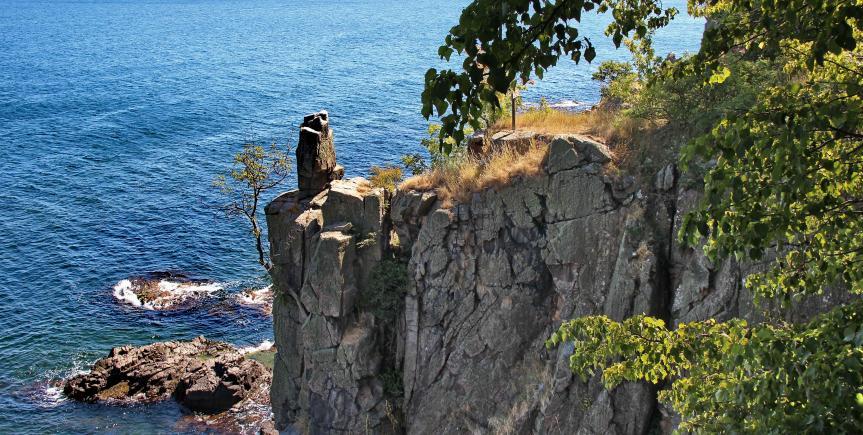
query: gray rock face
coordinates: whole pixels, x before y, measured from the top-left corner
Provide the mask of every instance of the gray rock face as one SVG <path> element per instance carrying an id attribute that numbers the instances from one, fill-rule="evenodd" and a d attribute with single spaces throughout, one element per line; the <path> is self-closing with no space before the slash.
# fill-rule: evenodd
<path id="1" fill-rule="evenodd" d="M 200 337 L 188 342 L 162 342 L 140 347 L 125 346 L 112 349 L 107 357 L 97 361 L 89 373 L 76 376 L 65 382 L 64 393 L 69 397 L 77 400 L 91 402 L 103 401 L 112 402 L 148 402 L 173 398 L 190 410 L 211 414 L 227 411 L 240 406 L 242 402 L 255 398 L 270 382 L 270 372 L 257 361 L 247 359 L 234 347 L 226 343 L 211 341 Z"/>
<path id="2" fill-rule="evenodd" d="M 277 427 L 283 428 L 291 426 L 305 433 L 363 433 L 368 429 L 381 433 L 391 429 L 386 407 L 380 373 L 382 359 L 377 326 L 373 317 L 356 310 L 356 299 L 364 290 L 369 271 L 379 262 L 388 243 L 389 226 L 385 210 L 387 195 L 383 189 L 372 189 L 365 179 L 333 180 L 327 189 L 312 198 L 305 197 L 301 191 L 287 192 L 271 203 L 266 210 L 274 268 L 271 272 L 277 291 L 273 309 L 277 352 L 271 396 Z"/>
<path id="3" fill-rule="evenodd" d="M 314 196 L 326 188 L 330 182 L 343 176 L 344 168 L 337 168 L 334 144 L 333 133 L 329 126 L 329 117 L 327 111 L 322 111 L 305 116 L 300 129 L 299 141 L 296 153 L 296 159 L 299 189 L 301 196 L 306 197 Z"/>
<path id="4" fill-rule="evenodd" d="M 528 131 L 521 131 L 504 130 L 487 137 L 484 132 L 479 132 L 468 139 L 467 149 L 470 154 L 474 156 L 481 157 L 496 149 L 509 148 L 520 152 L 524 152 L 537 143 L 548 143 L 554 138 L 550 135 L 540 134 Z"/>
<path id="5" fill-rule="evenodd" d="M 423 211 L 423 207 L 399 205 L 417 203 L 417 193 L 398 193 L 393 202 L 393 221 L 398 235 L 414 233 L 416 222 L 422 222 L 412 246 L 410 265 L 414 285 L 406 304 L 406 344 L 404 368 L 405 416 L 409 433 L 644 433 L 655 409 L 652 388 L 636 383 L 610 393 L 604 391 L 596 378 L 582 384 L 569 373 L 566 346 L 550 355 L 545 351 L 544 342 L 563 319 L 590 314 L 605 314 L 618 320 L 639 313 L 658 315 L 667 296 L 658 253 L 668 249 L 664 244 L 671 226 L 657 227 L 650 220 L 648 199 L 637 199 L 634 190 L 614 197 L 617 180 L 604 174 L 601 165 L 611 160 L 606 146 L 584 137 L 569 136 L 552 139 L 546 174 L 537 177 L 516 179 L 509 186 L 476 194 L 471 202 L 451 209 L 430 209 L 425 216 L 404 216 L 406 210 Z"/>
<path id="6" fill-rule="evenodd" d="M 508 433 L 643 434 L 653 429 L 674 427 L 674 414 L 656 404 L 656 387 L 634 382 L 606 392 L 598 376 L 581 383 L 567 367 L 572 344 L 547 351 L 543 343 L 565 319 L 600 313 L 618 321 L 642 313 L 666 319 L 671 325 L 713 317 L 722 320 L 740 316 L 755 322 L 763 318 L 743 284 L 743 278 L 763 264 L 710 263 L 700 250 L 680 245 L 675 238 L 684 213 L 698 201 L 699 191 L 685 188 L 672 164 L 642 182 L 616 174 L 609 165 L 612 155 L 604 144 L 580 135 L 539 138 L 550 145 L 542 174 L 514 179 L 509 185 L 473 194 L 471 201 L 443 209 L 433 192 L 398 191 L 392 199 L 381 191 L 368 190 L 360 180 L 337 181 L 312 199 L 297 191 L 282 195 L 266 208 L 274 264 L 273 277 L 279 294 L 274 305 L 277 353 L 272 399 L 278 426 L 290 425 L 310 433 L 386 432 L 403 429 L 410 434 L 463 433 L 489 434 Z M 394 347 L 385 345 L 372 317 L 355 311 L 355 301 L 366 289 L 368 271 L 383 258 L 388 241 L 390 221 L 408 265 L 409 285 Z M 403 395 L 396 413 L 382 392 L 382 362 L 394 359 L 401 370 Z M 831 292 L 785 315 L 790 320 L 805 320 L 843 299 Z"/>
<path id="7" fill-rule="evenodd" d="M 398 238 L 401 250 L 405 252 L 410 252 L 412 245 L 417 239 L 421 227 L 425 218 L 437 201 L 437 195 L 432 192 L 417 192 L 410 191 L 406 192 L 400 192 L 393 197 L 390 211 L 390 215 L 394 230 Z"/>

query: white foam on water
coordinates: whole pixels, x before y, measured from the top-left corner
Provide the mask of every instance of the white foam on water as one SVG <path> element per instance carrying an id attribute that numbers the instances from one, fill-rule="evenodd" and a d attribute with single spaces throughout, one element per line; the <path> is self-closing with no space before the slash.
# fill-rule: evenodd
<path id="1" fill-rule="evenodd" d="M 260 289 L 247 291 L 243 291 L 237 294 L 236 295 L 237 302 L 244 305 L 248 305 L 257 306 L 271 304 L 273 295 L 272 289 L 272 285 L 268 286 Z"/>
<path id="2" fill-rule="evenodd" d="M 152 300 L 143 303 L 134 291 L 139 290 L 133 280 L 125 279 L 118 282 L 114 287 L 114 297 L 120 302 L 145 309 L 152 310 L 166 309 L 192 299 L 206 296 L 223 288 L 221 284 L 217 283 L 185 282 L 172 281 L 168 279 L 162 279 L 158 281 L 155 291 L 159 295 Z"/>
<path id="3" fill-rule="evenodd" d="M 132 291 L 133 285 L 131 281 L 127 279 L 125 279 L 118 282 L 113 288 L 113 295 L 118 301 L 138 307 L 142 307 L 142 303 L 135 293 Z"/>
<path id="4" fill-rule="evenodd" d="M 556 109 L 563 109 L 570 110 L 589 107 L 591 105 L 590 103 L 582 102 L 571 100 L 563 100 L 563 101 L 552 103 L 549 106 Z"/>
<path id="5" fill-rule="evenodd" d="M 561 100 L 563 101 L 552 102 L 548 103 L 548 107 L 552 109 L 577 112 L 588 109 L 592 106 L 592 103 L 575 101 L 576 100 Z M 538 109 L 541 107 L 540 103 L 534 102 L 528 102 L 523 105 L 528 110 L 533 110 Z"/>
<path id="6" fill-rule="evenodd" d="M 47 385 L 42 396 L 42 400 L 41 405 L 47 407 L 53 407 L 58 406 L 67 400 L 66 396 L 63 394 L 63 390 L 60 386 L 52 385 Z"/>
<path id="7" fill-rule="evenodd" d="M 90 373 L 89 365 L 85 368 L 76 368 L 61 371 L 53 370 L 44 373 L 45 377 L 41 380 L 32 385 L 32 389 L 28 389 L 28 395 L 40 408 L 54 408 L 68 401 L 69 400 L 63 392 L 63 381 L 79 375 Z M 76 362 L 75 366 L 79 366 L 78 362 Z"/>
<path id="8" fill-rule="evenodd" d="M 273 341 L 268 340 L 264 340 L 263 342 L 258 345 L 243 347 L 238 349 L 241 354 L 246 354 L 256 352 L 269 350 L 274 345 Z"/>

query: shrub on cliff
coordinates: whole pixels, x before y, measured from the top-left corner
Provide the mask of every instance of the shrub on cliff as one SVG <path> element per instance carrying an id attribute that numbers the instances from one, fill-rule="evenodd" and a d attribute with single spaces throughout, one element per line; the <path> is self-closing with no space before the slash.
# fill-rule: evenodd
<path id="1" fill-rule="evenodd" d="M 395 258 L 386 258 L 374 266 L 371 272 L 366 290 L 360 293 L 358 304 L 360 310 L 369 312 L 382 321 L 390 323 L 395 321 L 396 317 L 403 307 L 404 296 L 407 292 L 408 280 L 407 264 Z"/>
<path id="2" fill-rule="evenodd" d="M 656 1 L 562 0 L 539 2 L 475 0 L 466 9 L 438 52 L 446 60 L 458 52 L 464 71 L 428 70 L 422 112 L 428 118 L 436 111 L 442 120 L 441 137 L 461 141 L 466 126 L 479 124 L 476 114 L 514 81 L 540 77 L 563 56 L 593 61 L 597 50 L 573 25 L 588 11 L 611 12 L 614 18 L 606 32 L 618 47 L 629 36 L 642 89 L 635 96 L 632 115 L 661 116 L 692 127 L 692 134 L 702 134 L 683 149 L 683 168 L 706 167 L 703 201 L 684 219 L 680 237 L 694 246 L 702 245 L 711 261 L 730 256 L 762 262 L 768 252 L 778 253 L 763 272 L 746 278 L 756 299 L 776 298 L 787 305 L 836 285 L 856 294 L 863 293 L 863 73 L 858 45 L 863 31 L 863 4 L 844 1 L 690 0 L 690 12 L 710 19 L 698 54 L 676 61 L 655 62 L 650 45 L 652 31 L 666 25 L 678 12 Z M 609 389 L 623 381 L 645 380 L 670 386 L 660 397 L 682 416 L 681 429 L 699 432 L 863 432 L 863 303 L 858 301 L 838 308 L 806 324 L 793 325 L 776 322 L 752 326 L 740 320 L 694 322 L 669 330 L 661 319 L 639 316 L 618 323 L 597 315 L 565 322 L 549 342 L 550 347 L 568 340 L 576 345 L 569 366 L 584 377 L 600 369 Z"/>
<path id="3" fill-rule="evenodd" d="M 375 188 L 383 188 L 391 192 L 395 190 L 397 184 L 401 181 L 403 176 L 402 169 L 393 165 L 383 166 L 384 167 L 374 166 L 370 168 L 371 175 L 369 180 L 372 187 Z"/>
<path id="4" fill-rule="evenodd" d="M 274 143 L 267 147 L 253 143 L 246 143 L 240 151 L 233 157 L 233 165 L 227 174 L 217 176 L 213 183 L 226 198 L 226 203 L 218 207 L 229 217 L 240 217 L 248 221 L 253 235 L 258 256 L 258 261 L 266 270 L 270 270 L 272 266 L 263 246 L 263 231 L 258 219 L 260 202 L 263 194 L 275 188 L 289 176 L 290 166 L 290 157 Z"/>

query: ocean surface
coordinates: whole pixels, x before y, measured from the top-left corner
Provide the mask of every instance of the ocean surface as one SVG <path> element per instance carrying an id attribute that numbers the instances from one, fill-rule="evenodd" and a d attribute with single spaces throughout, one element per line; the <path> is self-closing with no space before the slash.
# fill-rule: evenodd
<path id="1" fill-rule="evenodd" d="M 447 30 L 456 23 L 465 0 L 346 1 L 312 2 L 293 0 L 0 0 L 0 433 L 170 433 L 195 431 L 173 402 L 139 406 L 109 406 L 64 401 L 55 381 L 84 369 L 115 346 L 205 336 L 251 347 L 272 338 L 271 319 L 260 309 L 238 303 L 238 291 L 267 286 L 245 223 L 226 219 L 215 208 L 220 198 L 210 184 L 216 174 L 226 169 L 234 152 L 247 140 L 295 146 L 302 114 L 327 108 L 335 132 L 338 161 L 346 167 L 348 176 L 365 175 L 371 165 L 397 161 L 399 155 L 418 151 L 428 123 L 419 115 L 423 75 L 427 68 L 442 66 L 435 53 Z M 158 272 L 182 273 L 207 282 L 205 292 L 181 308 L 160 311 L 125 303 L 114 296 L 125 280 Z M 524 94 L 527 101 L 536 102 L 543 96 L 562 107 L 586 107 L 598 100 L 598 87 L 588 79 L 595 66 L 564 62 Z M 697 51 L 703 23 L 684 16 L 657 37 L 658 53 Z M 601 37 L 607 18 L 588 15 L 581 27 L 598 45 L 598 60 L 629 58 Z"/>

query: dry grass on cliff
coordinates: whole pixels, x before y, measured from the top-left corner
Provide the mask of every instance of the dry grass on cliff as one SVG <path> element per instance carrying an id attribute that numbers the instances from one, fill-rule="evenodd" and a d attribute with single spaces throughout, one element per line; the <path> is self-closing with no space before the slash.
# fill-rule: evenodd
<path id="1" fill-rule="evenodd" d="M 556 110 L 533 110 L 516 114 L 516 126 L 518 130 L 523 130 L 549 134 L 582 133 L 586 133 L 599 121 L 606 122 L 598 118 L 605 117 L 607 112 L 600 113 L 597 111 L 575 112 Z M 511 130 L 511 120 L 506 116 L 492 126 L 491 131 Z"/>
<path id="2" fill-rule="evenodd" d="M 624 141 L 632 138 L 633 129 L 637 127 L 632 121 L 632 119 L 621 116 L 616 112 L 595 109 L 581 112 L 575 112 L 550 109 L 551 110 L 535 110 L 519 113 L 516 119 L 516 126 L 518 130 L 530 131 L 543 134 L 572 134 L 572 133 L 593 135 L 612 142 Z M 491 127 L 492 131 L 510 130 L 511 125 L 509 119 L 499 121 Z"/>
<path id="3" fill-rule="evenodd" d="M 512 179 L 518 176 L 531 176 L 539 174 L 542 170 L 547 152 L 547 146 L 534 144 L 527 152 L 521 153 L 509 148 L 496 151 L 480 159 L 466 156 L 454 158 L 434 168 L 430 171 L 407 179 L 398 186 L 400 190 L 435 191 L 444 207 L 451 207 L 454 202 L 468 202 L 472 194 L 491 188 L 497 188 L 509 184 Z"/>
<path id="4" fill-rule="evenodd" d="M 669 159 L 666 144 L 668 140 L 656 134 L 662 130 L 644 120 L 631 118 L 612 111 L 594 109 L 583 112 L 574 112 L 554 110 L 536 110 L 518 114 L 517 129 L 546 135 L 565 134 L 580 134 L 594 137 L 609 146 L 613 161 L 608 170 L 638 175 L 641 171 L 651 174 L 657 170 L 647 163 L 653 160 L 663 162 Z M 507 185 L 515 177 L 537 175 L 542 171 L 547 153 L 547 145 L 535 144 L 524 154 L 511 149 L 498 150 L 480 159 L 466 156 L 453 158 L 423 174 L 409 178 L 397 186 L 402 190 L 435 191 L 445 208 L 456 202 L 467 202 L 474 193 Z M 485 133 L 488 138 L 498 131 L 509 130 L 508 120 L 496 124 Z"/>
<path id="5" fill-rule="evenodd" d="M 655 126 L 649 125 L 646 121 L 623 116 L 619 112 L 596 109 L 580 112 L 553 110 L 534 110 L 517 114 L 516 125 L 518 130 L 530 131 L 540 134 L 581 134 L 595 137 L 607 144 L 612 152 L 616 166 L 624 168 L 636 164 L 634 152 L 635 142 L 645 131 L 652 130 Z M 508 118 L 497 122 L 490 130 L 492 132 L 509 130 L 511 126 Z"/>

